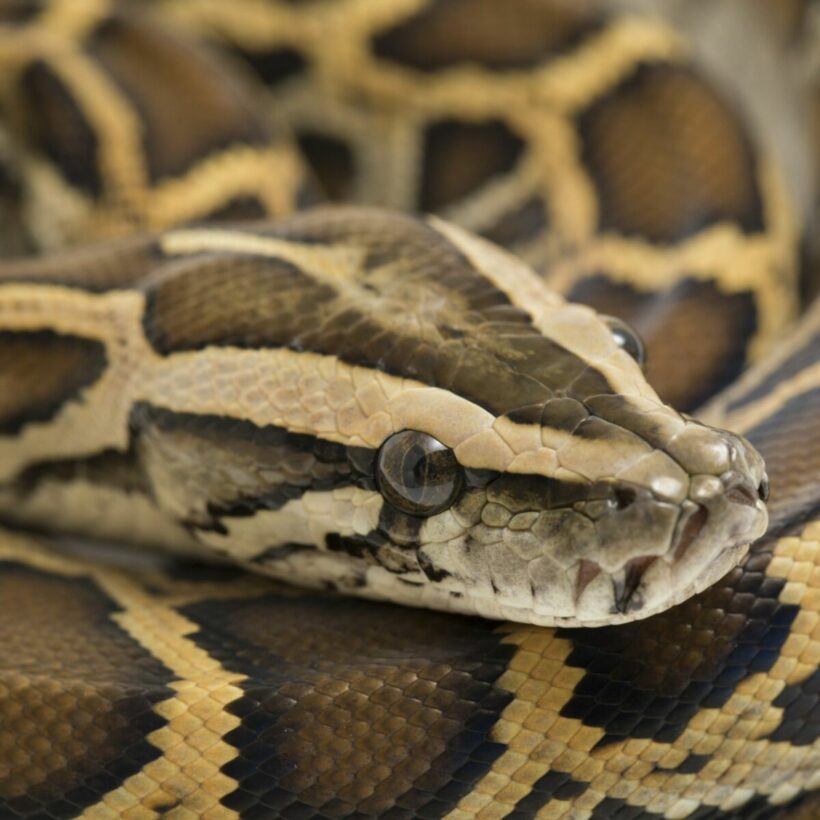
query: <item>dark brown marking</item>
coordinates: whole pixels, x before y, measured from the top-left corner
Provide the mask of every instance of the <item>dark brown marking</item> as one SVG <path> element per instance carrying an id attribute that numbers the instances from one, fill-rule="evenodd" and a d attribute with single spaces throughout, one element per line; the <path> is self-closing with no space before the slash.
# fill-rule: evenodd
<path id="1" fill-rule="evenodd" d="M 679 561 L 698 536 L 708 520 L 708 510 L 704 507 L 698 504 L 698 509 L 688 516 L 682 528 L 676 545 L 674 551 L 674 557 L 675 561 Z M 681 516 L 686 515 L 682 511 Z M 680 520 L 677 525 L 680 527 Z"/>
<path id="2" fill-rule="evenodd" d="M 651 812 L 640 806 L 634 806 L 625 799 L 606 797 L 591 811 L 590 820 L 666 820 L 664 815 Z M 712 820 L 718 820 L 717 816 Z"/>
<path id="3" fill-rule="evenodd" d="M 151 497 L 152 489 L 140 466 L 133 442 L 127 451 L 106 450 L 101 453 L 83 459 L 69 459 L 38 462 L 24 469 L 14 480 L 15 487 L 23 496 L 33 492 L 45 481 L 63 482 L 68 483 L 78 480 L 110 488 L 114 488 L 128 494 L 136 493 Z"/>
<path id="4" fill-rule="evenodd" d="M 522 243 L 531 240 L 544 233 L 548 226 L 546 206 L 540 196 L 533 196 L 518 207 L 508 211 L 491 227 L 481 232 L 485 237 L 507 248 L 513 248 Z"/>
<path id="5" fill-rule="evenodd" d="M 794 747 L 814 745 L 820 737 L 820 670 L 816 670 L 805 680 L 798 684 L 787 685 L 779 695 L 772 701 L 772 705 L 784 711 L 778 726 L 766 738 L 774 742 L 784 742 Z"/>
<path id="6" fill-rule="evenodd" d="M 579 563 L 579 567 L 575 592 L 575 600 L 578 601 L 586 588 L 591 581 L 600 574 L 601 570 L 600 566 L 596 563 L 586 559 L 582 559 Z"/>
<path id="7" fill-rule="evenodd" d="M 294 555 L 302 554 L 306 552 L 316 552 L 317 548 L 314 544 L 286 543 L 288 544 L 281 544 L 271 547 L 252 559 L 252 563 L 261 566 L 285 560 Z"/>
<path id="8" fill-rule="evenodd" d="M 20 108 L 26 143 L 30 148 L 40 152 L 52 162 L 71 184 L 94 197 L 100 196 L 104 189 L 104 183 L 98 164 L 99 146 L 97 136 L 85 118 L 81 108 L 54 70 L 44 61 L 36 61 L 26 69 L 21 78 L 18 104 Z"/>
<path id="9" fill-rule="evenodd" d="M 524 151 L 524 141 L 500 121 L 472 122 L 445 120 L 432 124 L 426 132 L 419 209 L 430 212 L 439 210 L 469 195 L 491 180 L 512 170 Z"/>
<path id="10" fill-rule="evenodd" d="M 513 811 L 505 816 L 519 819 L 536 817 L 539 811 L 551 800 L 572 801 L 586 792 L 590 784 L 573 779 L 571 775 L 557 771 L 549 771 L 533 783 L 531 792 L 517 802 Z"/>
<path id="11" fill-rule="evenodd" d="M 112 617 L 120 608 L 90 580 L 57 575 L 2 561 L 0 575 L 0 749 L 6 750 L 0 770 L 0 817 L 70 817 L 92 805 L 161 754 L 147 736 L 164 725 L 164 720 L 153 712 L 153 705 L 172 696 L 172 673 L 125 633 Z"/>
<path id="12" fill-rule="evenodd" d="M 655 242 L 678 242 L 707 226 L 723 220 L 734 222 L 746 233 L 764 230 L 762 204 L 756 181 L 756 160 L 748 136 L 735 112 L 691 69 L 660 64 L 643 64 L 616 89 L 590 106 L 579 118 L 583 159 L 601 195 L 600 228 L 643 237 Z"/>
<path id="13" fill-rule="evenodd" d="M 43 4 L 34 0 L 4 0 L 0 9 L 0 24 L 5 25 L 18 25 L 31 22 L 35 18 L 41 14 L 44 8 Z"/>
<path id="14" fill-rule="evenodd" d="M 487 485 L 487 500 L 502 505 L 513 513 L 562 509 L 571 507 L 577 503 L 594 500 L 614 500 L 614 495 L 617 491 L 617 485 L 600 482 L 592 485 L 579 482 L 563 481 L 539 475 L 531 475 L 502 473 Z"/>
<path id="15" fill-rule="evenodd" d="M 623 613 L 631 612 L 641 608 L 642 602 L 637 594 L 643 575 L 656 560 L 658 560 L 657 556 L 642 556 L 630 560 L 626 565 L 625 579 L 622 586 L 616 585 L 615 605 L 618 612 Z"/>
<path id="16" fill-rule="evenodd" d="M 302 53 L 295 49 L 282 47 L 268 52 L 258 52 L 247 49 L 235 52 L 267 86 L 274 87 L 294 77 L 304 73 L 308 67 L 308 62 Z"/>
<path id="17" fill-rule="evenodd" d="M 107 359 L 104 345 L 98 341 L 80 337 L 62 335 L 49 331 L 24 332 L 0 331 L 0 435 L 7 436 L 19 433 L 26 424 L 50 421 L 69 402 L 80 400 L 84 390 L 98 380 L 106 368 Z"/>
<path id="18" fill-rule="evenodd" d="M 0 258 L 13 258 L 33 254 L 35 247 L 23 206 L 24 196 L 22 170 L 17 168 L 13 157 L 0 150 Z"/>
<path id="19" fill-rule="evenodd" d="M 600 27 L 600 18 L 588 4 L 559 2 L 555 0 L 507 0 L 503 4 L 493 0 L 433 0 L 423 10 L 376 37 L 372 44 L 373 53 L 382 59 L 422 71 L 434 71 L 467 63 L 498 70 L 531 69 L 551 57 L 568 51 Z"/>
<path id="20" fill-rule="evenodd" d="M 389 542 L 383 533 L 379 530 L 374 530 L 365 537 L 343 536 L 333 533 L 326 536 L 326 548 L 332 552 L 345 554 L 354 559 L 358 559 L 371 566 L 378 566 L 391 573 L 400 575 L 419 571 L 419 561 L 413 551 L 399 548 Z"/>
<path id="21" fill-rule="evenodd" d="M 759 499 L 758 493 L 743 485 L 737 485 L 727 489 L 724 494 L 726 499 L 734 503 L 755 508 Z"/>
<path id="22" fill-rule="evenodd" d="M 209 212 L 205 219 L 210 222 L 220 222 L 227 221 L 231 222 L 256 220 L 261 219 L 268 215 L 268 210 L 265 204 L 259 199 L 251 195 L 241 195 L 221 204 L 218 208 Z"/>
<path id="23" fill-rule="evenodd" d="M 223 799 L 223 805 L 249 816 L 387 816 L 403 818 L 443 816 L 486 774 L 504 747 L 491 739 L 492 727 L 513 696 L 495 686 L 515 648 L 503 644 L 491 622 L 357 601 L 329 595 L 304 594 L 294 597 L 269 596 L 255 600 L 216 601 L 185 607 L 181 612 L 200 627 L 191 638 L 228 668 L 249 676 L 241 685 L 246 695 L 227 707 L 243 724 L 225 738 L 239 750 L 238 758 L 225 765 L 225 774 L 238 780 L 237 790 Z"/>
<path id="24" fill-rule="evenodd" d="M 146 158 L 151 179 L 155 181 L 182 174 L 207 156 L 235 145 L 265 145 L 271 138 L 263 122 L 251 91 L 219 56 L 208 51 L 205 47 L 152 25 L 143 17 L 123 11 L 108 18 L 94 33 L 87 45 L 88 51 L 123 91 L 128 101 L 139 112 Z"/>
<path id="25" fill-rule="evenodd" d="M 342 201 L 352 198 L 354 178 L 356 171 L 354 156 L 352 150 L 342 139 L 310 131 L 301 130 L 297 137 L 299 147 L 307 162 L 314 173 L 328 199 L 332 201 Z"/>

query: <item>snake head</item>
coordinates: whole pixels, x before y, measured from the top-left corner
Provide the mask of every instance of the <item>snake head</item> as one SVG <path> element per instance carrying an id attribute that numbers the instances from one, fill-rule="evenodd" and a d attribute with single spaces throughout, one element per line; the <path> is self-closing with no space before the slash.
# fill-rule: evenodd
<path id="1" fill-rule="evenodd" d="M 145 337 L 157 355 L 138 386 L 143 404 L 131 418 L 132 450 L 141 463 L 152 497 L 204 547 L 276 577 L 375 598 L 531 623 L 597 625 L 646 617 L 696 593 L 728 571 L 766 527 L 764 462 L 743 438 L 698 423 L 665 405 L 646 382 L 629 329 L 551 292 L 529 268 L 499 249 L 435 218 L 421 220 L 380 211 L 340 208 L 304 213 L 277 225 L 238 229 L 189 229 L 164 235 L 160 249 L 167 260 L 146 285 Z"/>
<path id="2" fill-rule="evenodd" d="M 750 542 L 765 533 L 767 482 L 762 459 L 745 439 L 676 414 L 659 403 L 654 407 L 615 394 L 590 398 L 566 437 L 555 446 L 557 468 L 540 471 L 471 469 L 458 460 L 459 447 L 450 450 L 428 432 L 406 429 L 388 438 L 379 451 L 376 473 L 385 504 L 380 520 L 387 543 L 414 550 L 426 584 L 451 596 L 451 608 L 487 616 L 537 623 L 592 626 L 630 621 L 662 611 L 715 583 L 742 559 Z M 570 400 L 563 397 L 554 400 L 566 414 Z"/>

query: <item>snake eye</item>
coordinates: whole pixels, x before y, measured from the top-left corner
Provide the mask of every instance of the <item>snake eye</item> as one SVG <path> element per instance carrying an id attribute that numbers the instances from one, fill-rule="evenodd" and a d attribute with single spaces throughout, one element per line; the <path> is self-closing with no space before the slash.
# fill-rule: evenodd
<path id="1" fill-rule="evenodd" d="M 626 352 L 642 367 L 645 365 L 646 359 L 645 345 L 639 334 L 629 325 L 616 317 L 610 316 L 601 316 L 602 319 L 609 328 L 612 335 L 618 346 Z"/>
<path id="2" fill-rule="evenodd" d="M 461 489 L 463 482 L 463 471 L 452 450 L 430 435 L 418 431 L 406 430 L 394 434 L 384 442 L 379 452 L 377 462 L 377 474 L 379 490 L 387 501 L 402 512 L 417 516 L 429 516 L 448 508 Z"/>

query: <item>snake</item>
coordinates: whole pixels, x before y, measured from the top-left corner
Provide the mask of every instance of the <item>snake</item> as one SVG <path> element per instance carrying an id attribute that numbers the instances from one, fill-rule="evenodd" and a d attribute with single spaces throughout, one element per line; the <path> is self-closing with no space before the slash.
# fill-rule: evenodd
<path id="1" fill-rule="evenodd" d="M 820 258 L 813 243 L 817 203 L 812 102 L 820 96 L 820 10 L 808 2 L 570 0 L 8 0 L 0 4 L 0 786 L 0 818 L 670 818 L 814 818 L 820 810 Z"/>

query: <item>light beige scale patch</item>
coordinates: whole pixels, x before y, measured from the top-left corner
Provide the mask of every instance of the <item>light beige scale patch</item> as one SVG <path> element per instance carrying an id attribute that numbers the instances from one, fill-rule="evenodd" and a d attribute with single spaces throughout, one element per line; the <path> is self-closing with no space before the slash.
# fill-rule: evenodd
<path id="1" fill-rule="evenodd" d="M 557 637 L 554 630 L 500 627 L 509 633 L 503 640 L 519 647 L 497 684 L 515 696 L 492 731 L 493 739 L 507 747 L 488 773 L 448 816 L 452 820 L 505 818 L 544 774 L 561 771 L 590 787 L 573 801 L 553 800 L 544 806 L 537 816 L 585 818 L 608 796 L 672 819 L 686 817 L 703 805 L 727 811 L 740 808 L 756 795 L 764 795 L 774 805 L 784 804 L 802 791 L 820 788 L 820 741 L 802 747 L 765 739 L 782 721 L 784 710 L 771 704 L 785 687 L 801 684 L 817 670 L 820 654 L 820 519 L 810 522 L 800 535 L 778 540 L 766 575 L 788 581 L 779 596 L 780 603 L 801 607 L 776 662 L 767 673 L 755 673 L 739 683 L 723 708 L 699 710 L 676 741 L 662 744 L 648 739 L 631 739 L 595 750 L 605 731 L 559 715 L 586 671 L 565 665 L 573 645 Z M 676 768 L 691 754 L 711 757 L 698 774 L 667 773 L 657 768 Z"/>

